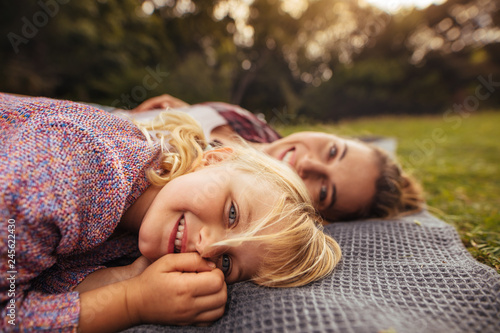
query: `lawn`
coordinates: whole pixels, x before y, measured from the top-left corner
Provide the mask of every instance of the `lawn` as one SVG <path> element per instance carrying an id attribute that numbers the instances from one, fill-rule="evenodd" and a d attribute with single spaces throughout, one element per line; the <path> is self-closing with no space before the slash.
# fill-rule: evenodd
<path id="1" fill-rule="evenodd" d="M 468 117 L 446 114 L 434 116 L 408 117 L 410 116 L 369 118 L 346 121 L 335 124 L 322 124 L 278 127 L 280 133 L 286 135 L 296 131 L 311 130 L 324 131 L 346 136 L 379 135 L 394 137 L 398 142 L 397 154 L 403 167 L 409 171 L 423 184 L 430 212 L 456 227 L 464 244 L 478 261 L 495 268 L 500 274 L 500 113 L 491 111 L 472 114 Z"/>

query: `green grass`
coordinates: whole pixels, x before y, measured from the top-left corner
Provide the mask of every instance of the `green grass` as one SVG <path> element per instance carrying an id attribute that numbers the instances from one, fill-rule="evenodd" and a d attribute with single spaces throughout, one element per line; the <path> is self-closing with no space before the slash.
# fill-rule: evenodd
<path id="1" fill-rule="evenodd" d="M 282 134 L 286 135 L 296 131 L 310 130 L 323 131 L 349 136 L 370 135 L 379 135 L 395 137 L 398 141 L 398 156 L 404 168 L 409 171 L 423 184 L 429 209 L 435 215 L 456 227 L 464 244 L 478 261 L 495 268 L 500 274 L 500 112 L 478 112 L 467 117 L 452 116 L 393 117 L 367 118 L 332 124 L 288 126 L 279 129 Z"/>

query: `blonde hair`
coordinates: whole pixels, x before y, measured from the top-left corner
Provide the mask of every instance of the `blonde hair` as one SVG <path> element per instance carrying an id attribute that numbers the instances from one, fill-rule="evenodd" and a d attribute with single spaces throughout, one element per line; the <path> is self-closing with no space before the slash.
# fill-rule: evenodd
<path id="1" fill-rule="evenodd" d="M 266 191 L 272 190 L 278 194 L 277 202 L 266 216 L 260 220 L 254 221 L 251 226 L 240 235 L 217 243 L 211 246 L 237 246 L 244 242 L 255 241 L 265 243 L 266 254 L 265 259 L 261 262 L 256 275 L 252 277 L 252 281 L 259 285 L 275 287 L 285 287 L 302 286 L 322 278 L 331 273 L 341 258 L 340 246 L 333 238 L 323 232 L 322 219 L 314 209 L 306 187 L 298 175 L 285 164 L 252 148 L 241 145 L 234 145 L 232 153 L 212 151 L 211 154 L 219 154 L 220 158 L 210 159 L 211 163 L 222 163 L 242 172 L 254 175 L 268 186 L 264 187 Z M 161 186 L 178 176 L 194 171 L 203 161 L 203 151 L 207 145 L 201 129 L 194 119 L 182 112 L 174 111 L 162 112 L 153 122 L 137 124 L 149 139 L 149 131 L 160 131 L 157 138 L 161 143 L 163 152 L 161 170 L 151 170 L 147 173 L 152 183 Z M 167 148 L 167 143 L 173 148 Z M 266 229 L 271 232 L 263 233 Z"/>
<path id="2" fill-rule="evenodd" d="M 153 144 L 152 138 L 159 141 L 161 149 L 162 155 L 160 166 L 160 170 L 149 169 L 146 174 L 153 185 L 162 186 L 177 177 L 191 172 L 201 164 L 204 151 L 208 145 L 201 127 L 197 121 L 187 114 L 180 111 L 169 110 L 159 114 L 156 118 L 148 122 L 135 122 L 151 144 Z"/>

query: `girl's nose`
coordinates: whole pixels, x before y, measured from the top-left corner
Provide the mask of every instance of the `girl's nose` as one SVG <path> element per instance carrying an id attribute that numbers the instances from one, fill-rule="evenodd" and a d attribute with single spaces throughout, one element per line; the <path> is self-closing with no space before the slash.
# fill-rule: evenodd
<path id="1" fill-rule="evenodd" d="M 212 245 L 223 240 L 224 238 L 223 232 L 222 228 L 215 226 L 204 226 L 200 231 L 197 239 L 195 243 L 195 249 L 201 256 L 206 257 L 210 257 L 214 255 L 213 251 L 216 251 L 217 247 L 212 247 Z"/>

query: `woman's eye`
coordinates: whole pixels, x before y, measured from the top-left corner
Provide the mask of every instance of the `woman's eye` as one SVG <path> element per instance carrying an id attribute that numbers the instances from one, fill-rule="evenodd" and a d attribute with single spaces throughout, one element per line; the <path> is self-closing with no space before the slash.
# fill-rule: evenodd
<path id="1" fill-rule="evenodd" d="M 220 268 L 222 272 L 223 272 L 225 277 L 227 277 L 230 275 L 231 271 L 231 259 L 228 254 L 223 254 L 220 259 Z"/>
<path id="2" fill-rule="evenodd" d="M 322 185 L 320 191 L 319 197 L 319 201 L 321 202 L 325 200 L 327 196 L 327 187 L 326 185 Z"/>
<path id="3" fill-rule="evenodd" d="M 232 227 L 237 224 L 238 217 L 237 210 L 234 204 L 232 203 L 230 207 L 228 215 L 228 219 L 229 227 Z"/>
<path id="4" fill-rule="evenodd" d="M 335 144 L 334 146 L 333 146 L 330 148 L 328 157 L 331 158 L 335 157 L 337 153 L 338 150 Z"/>

